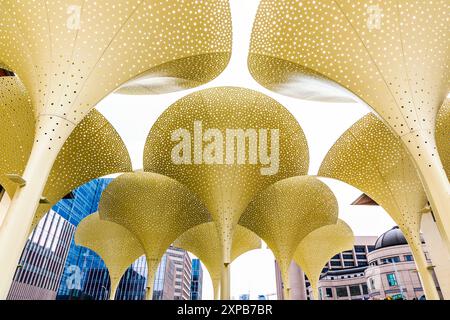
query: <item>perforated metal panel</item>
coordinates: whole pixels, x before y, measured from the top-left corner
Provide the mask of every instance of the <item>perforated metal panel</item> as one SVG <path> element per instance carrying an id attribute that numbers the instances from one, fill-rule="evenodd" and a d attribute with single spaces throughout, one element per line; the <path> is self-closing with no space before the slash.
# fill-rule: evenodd
<path id="1" fill-rule="evenodd" d="M 347 183 L 361 190 L 382 206 L 402 230 L 410 245 L 420 248 L 421 242 L 419 234 L 421 217 L 420 211 L 428 202 L 414 165 L 400 141 L 374 114 L 368 114 L 353 125 L 337 140 L 326 156 L 319 170 L 319 175 L 337 179 Z"/>
<path id="2" fill-rule="evenodd" d="M 201 84 L 218 75 L 226 65 L 231 51 L 231 18 L 229 4 L 226 0 L 185 1 L 127 0 L 102 1 L 60 0 L 49 2 L 4 0 L 0 5 L 3 17 L 0 23 L 0 59 L 19 75 L 30 93 L 37 116 L 51 114 L 76 124 L 106 95 L 128 81 L 139 76 L 163 73 L 167 76 L 189 81 L 189 86 Z M 197 66 L 209 66 L 201 70 Z"/>
<path id="3" fill-rule="evenodd" d="M 199 225 L 187 231 L 174 242 L 174 246 L 184 249 L 191 252 L 199 258 L 206 266 L 213 282 L 213 286 L 219 285 L 222 269 L 222 248 L 219 236 L 214 222 L 210 222 Z M 233 236 L 231 255 L 231 262 L 241 255 L 247 252 L 261 247 L 261 241 L 259 237 L 249 230 L 237 224 Z M 214 288 L 216 292 L 217 288 Z"/>
<path id="4" fill-rule="evenodd" d="M 78 226 L 75 235 L 75 244 L 86 247 L 97 253 L 103 260 L 109 272 L 111 283 L 111 291 L 114 294 L 122 276 L 128 267 L 138 258 L 145 253 L 138 239 L 129 231 L 125 228 L 113 222 L 101 220 L 98 213 L 94 213 L 83 219 Z"/>
<path id="5" fill-rule="evenodd" d="M 450 181 L 450 118 L 450 99 L 447 99 L 441 107 L 438 114 L 436 124 L 436 133 L 435 131 L 437 149 L 445 170 L 448 178 Z"/>
<path id="6" fill-rule="evenodd" d="M 0 183 L 11 198 L 14 193 L 17 185 L 11 182 L 5 175 L 12 174 L 22 175 L 24 169 L 32 148 L 35 126 L 33 115 L 33 109 L 25 89 L 20 81 L 17 77 L 0 77 L 0 117 L 1 121 L 0 130 Z"/>
<path id="7" fill-rule="evenodd" d="M 33 223 L 32 228 L 36 225 L 45 213 L 63 197 L 71 191 L 84 184 L 96 178 L 111 174 L 132 171 L 131 161 L 126 147 L 121 138 L 114 128 L 95 108 L 82 121 L 74 130 L 66 141 L 53 166 L 43 193 L 43 196 L 50 202 L 47 204 L 40 204 L 37 210 Z"/>
<path id="8" fill-rule="evenodd" d="M 147 172 L 136 172 L 132 173 L 126 173 L 113 180 L 103 192 L 99 205 L 99 214 L 101 219 L 114 222 L 126 228 L 139 239 L 145 252 L 149 270 L 149 277 L 153 277 L 161 257 L 169 246 L 183 233 L 194 226 L 210 221 L 210 217 L 206 208 L 199 199 L 192 194 L 184 185 L 166 176 Z M 152 283 L 152 278 L 148 278 L 148 283 Z"/>
<path id="9" fill-rule="evenodd" d="M 314 230 L 326 225 L 335 224 L 338 218 L 338 205 L 335 196 L 327 186 L 317 178 L 308 176 L 298 176 L 289 178 L 276 182 L 261 192 L 252 200 L 240 219 L 239 224 L 253 231 L 265 241 L 272 251 L 279 265 L 285 288 L 290 288 L 288 270 L 296 249 L 301 241 Z"/>
<path id="10" fill-rule="evenodd" d="M 229 262 L 233 230 L 246 206 L 255 194 L 274 182 L 290 176 L 306 174 L 308 169 L 308 151 L 306 139 L 302 130 L 295 118 L 281 105 L 270 97 L 251 90 L 233 87 L 221 87 L 198 91 L 181 99 L 168 108 L 155 123 L 148 136 L 144 151 L 144 170 L 161 173 L 178 180 L 199 196 L 207 206 L 218 229 L 224 248 L 224 262 Z M 180 130 L 185 134 L 195 134 L 195 124 L 198 120 L 202 122 L 202 134 L 207 130 L 212 136 L 199 138 L 204 150 L 189 149 L 186 153 L 191 158 L 182 163 L 175 163 L 171 156 L 178 142 L 172 139 L 172 135 Z M 227 152 L 225 143 L 227 131 L 232 129 L 251 130 L 263 136 L 256 139 L 260 149 L 250 152 L 249 141 L 246 142 L 247 152 L 240 163 L 238 152 L 233 149 L 231 156 Z M 277 168 L 269 174 L 264 174 L 264 170 L 270 169 L 270 163 L 263 163 L 261 154 L 275 154 L 275 146 L 272 151 L 272 133 L 279 129 L 279 157 L 277 157 Z M 187 142 L 195 142 L 194 136 L 190 136 Z M 202 159 L 207 157 L 211 160 L 208 164 Z M 255 160 L 252 164 L 251 159 Z"/>
<path id="11" fill-rule="evenodd" d="M 313 289 L 313 293 L 316 299 L 318 299 L 318 282 L 322 271 L 327 262 L 336 254 L 348 250 L 352 250 L 354 243 L 354 237 L 353 232 L 351 229 L 343 220 L 339 219 L 336 224 L 324 226 L 317 229 L 308 234 L 300 243 L 295 251 L 294 260 L 301 268 L 308 278 Z"/>
<path id="12" fill-rule="evenodd" d="M 303 96 L 302 87 L 294 82 L 319 82 L 340 87 L 347 93 L 370 106 L 397 135 L 401 138 L 416 166 L 435 215 L 440 232 L 446 244 L 450 246 L 450 188 L 437 153 L 434 136 L 436 113 L 449 92 L 450 76 L 450 3 L 445 0 L 439 0 L 431 2 L 415 0 L 396 1 L 350 0 L 322 0 L 288 1 L 263 0 L 260 4 L 254 25 L 250 47 L 249 66 L 251 73 L 258 82 L 270 89 L 294 96 Z"/>

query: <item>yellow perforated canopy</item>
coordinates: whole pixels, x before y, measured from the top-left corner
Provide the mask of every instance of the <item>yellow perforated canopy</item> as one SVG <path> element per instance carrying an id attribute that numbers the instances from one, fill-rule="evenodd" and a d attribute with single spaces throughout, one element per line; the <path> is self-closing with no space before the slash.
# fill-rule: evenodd
<path id="1" fill-rule="evenodd" d="M 217 286 L 221 276 L 222 266 L 222 249 L 220 240 L 218 236 L 217 229 L 213 222 L 209 222 L 197 226 L 187 231 L 174 242 L 174 246 L 184 249 L 191 252 L 199 258 L 206 266 L 213 282 L 213 286 Z M 237 225 L 234 233 L 231 254 L 231 262 L 241 255 L 247 252 L 261 247 L 261 241 L 259 237 L 249 230 L 239 225 Z"/>
<path id="2" fill-rule="evenodd" d="M 133 233 L 142 244 L 146 255 L 149 271 L 149 275 L 153 276 L 160 259 L 168 247 L 182 234 L 187 230 L 195 226 L 209 221 L 210 217 L 207 210 L 200 200 L 191 193 L 184 185 L 166 176 L 147 172 L 136 172 L 132 173 L 126 173 L 113 180 L 103 192 L 99 205 L 99 212 L 101 219 L 111 221 L 121 225 Z"/>
<path id="3" fill-rule="evenodd" d="M 228 0 L 181 1 L 129 0 L 78 1 L 64 0 L 46 2 L 5 0 L 0 3 L 0 10 L 3 16 L 0 22 L 0 59 L 19 75 L 30 93 L 37 115 L 52 114 L 77 124 L 102 98 L 126 82 L 141 76 L 163 75 L 174 78 L 185 86 L 197 85 L 210 80 L 219 74 L 225 67 L 231 52 L 231 16 Z"/>
<path id="4" fill-rule="evenodd" d="M 326 156 L 319 170 L 319 175 L 340 180 L 360 189 L 386 210 L 391 217 L 401 228 L 410 245 L 420 248 L 421 242 L 419 234 L 421 218 L 421 210 L 427 203 L 427 199 L 415 168 L 400 140 L 373 114 L 368 114 L 351 126 L 336 142 Z"/>
<path id="5" fill-rule="evenodd" d="M 435 116 L 449 90 L 450 70 L 450 25 L 448 21 L 450 14 L 450 1 L 438 0 L 432 2 L 412 0 L 399 1 L 345 0 L 285 0 L 261 0 L 252 33 L 249 58 L 249 68 L 255 79 L 266 87 L 295 96 L 309 97 L 301 92 L 309 87 L 305 85 L 285 85 L 297 81 L 334 83 L 362 99 L 382 116 L 392 129 L 400 135 L 416 130 L 428 129 L 434 131 Z"/>
<path id="6" fill-rule="evenodd" d="M 301 241 L 296 250 L 294 256 L 294 260 L 301 268 L 304 271 L 310 282 L 316 299 L 318 299 L 317 291 L 318 289 L 318 283 L 322 270 L 328 261 L 336 254 L 353 248 L 354 242 L 354 236 L 352 230 L 344 221 L 339 219 L 336 224 L 328 225 L 318 228 L 310 233 Z"/>
<path id="7" fill-rule="evenodd" d="M 198 91 L 179 100 L 167 109 L 154 124 L 147 139 L 144 152 L 144 170 L 164 174 L 180 181 L 201 198 L 206 205 L 217 227 L 224 249 L 224 262 L 229 262 L 229 255 L 233 230 L 246 206 L 255 194 L 274 182 L 287 177 L 306 173 L 308 169 L 308 151 L 306 139 L 300 126 L 293 116 L 281 105 L 270 97 L 248 89 L 232 87 L 220 87 Z M 234 139 L 230 132 L 241 133 L 242 140 Z M 237 142 L 234 146 L 227 149 L 227 141 Z M 246 141 L 244 145 L 235 141 Z"/>
<path id="8" fill-rule="evenodd" d="M 440 109 L 437 117 L 436 128 L 436 142 L 438 151 L 445 170 L 449 180 L 450 174 L 450 99 L 446 99 L 446 100 Z"/>
<path id="9" fill-rule="evenodd" d="M 240 219 L 239 224 L 253 231 L 265 241 L 274 254 L 279 266 L 286 288 L 289 288 L 288 270 L 297 246 L 310 232 L 325 225 L 336 224 L 338 217 L 338 205 L 335 196 L 327 186 L 317 178 L 306 176 L 298 176 L 289 178 L 276 182 L 258 194 L 249 205 Z"/>
<path id="10" fill-rule="evenodd" d="M 115 289 L 118 285 L 123 274 L 130 265 L 138 258 L 145 253 L 138 239 L 129 231 L 125 228 L 113 222 L 101 220 L 98 213 L 94 213 L 83 219 L 78 226 L 75 235 L 75 243 L 88 248 L 97 253 L 103 260 L 109 272 L 111 283 L 111 290 L 114 294 Z"/>
<path id="11" fill-rule="evenodd" d="M 33 116 L 33 109 L 25 89 L 19 79 L 16 77 L 5 76 L 0 78 L 0 117 L 1 121 L 0 130 L 0 184 L 6 191 L 11 198 L 17 186 L 8 179 L 5 175 L 10 174 L 22 175 L 24 169 L 32 148 L 35 128 L 35 122 Z"/>
<path id="12" fill-rule="evenodd" d="M 49 202 L 49 204 L 40 204 L 38 208 L 32 226 L 36 226 L 39 221 L 46 212 L 63 197 L 70 192 L 80 186 L 96 178 L 115 173 L 127 172 L 132 170 L 130 158 L 126 147 L 121 138 L 114 128 L 101 113 L 94 109 L 82 121 L 74 130 L 66 141 L 55 162 L 51 171 L 44 190 L 43 195 Z"/>

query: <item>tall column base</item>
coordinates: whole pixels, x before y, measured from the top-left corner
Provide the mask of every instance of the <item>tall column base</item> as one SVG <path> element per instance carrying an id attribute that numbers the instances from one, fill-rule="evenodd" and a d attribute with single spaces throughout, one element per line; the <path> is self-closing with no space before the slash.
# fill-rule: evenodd
<path id="1" fill-rule="evenodd" d="M 7 193 L 6 194 L 6 190 L 0 200 L 0 225 L 1 227 L 2 223 L 6 216 L 11 202 L 11 200 Z"/>
<path id="2" fill-rule="evenodd" d="M 212 279 L 213 290 L 214 294 L 214 300 L 219 300 L 220 298 L 220 288 L 221 278 L 215 278 L 217 279 Z"/>
<path id="3" fill-rule="evenodd" d="M 36 135 L 34 144 L 23 175 L 26 185 L 17 189 L 6 214 L 0 227 L 0 299 L 6 299 L 22 252 L 28 238 L 33 219 L 53 164 L 64 143 L 74 128 L 74 124 L 55 116 L 48 116 L 41 116 L 38 125 L 39 129 Z"/>
<path id="4" fill-rule="evenodd" d="M 116 300 L 116 294 L 119 286 L 120 280 L 121 279 L 115 280 L 117 279 L 111 279 L 110 291 L 109 300 Z"/>
<path id="5" fill-rule="evenodd" d="M 160 261 L 157 259 L 147 259 L 147 266 L 148 270 L 147 275 L 147 283 L 145 295 L 145 300 L 153 300 L 153 296 L 154 278 L 156 272 Z"/>
<path id="6" fill-rule="evenodd" d="M 408 236 L 408 232 L 403 232 L 411 250 L 421 282 L 423 290 L 427 300 L 440 300 L 439 294 L 437 290 L 435 282 L 431 271 L 428 267 L 428 264 L 420 242 L 414 240 L 413 236 Z"/>
<path id="7" fill-rule="evenodd" d="M 445 300 L 450 300 L 450 255 L 439 233 L 435 222 L 431 213 L 425 213 L 422 217 L 421 228 L 423 236 L 425 240 L 426 246 L 432 262 L 433 267 L 442 295 Z"/>
<path id="8" fill-rule="evenodd" d="M 443 167 L 443 165 L 436 150 L 434 134 L 425 130 L 410 133 L 401 137 L 403 142 L 410 154 L 418 172 L 435 217 L 437 226 L 446 250 L 450 255 L 450 185 Z"/>
<path id="9" fill-rule="evenodd" d="M 230 266 L 228 263 L 224 263 L 222 270 L 222 274 L 220 288 L 220 292 L 221 300 L 230 300 Z"/>

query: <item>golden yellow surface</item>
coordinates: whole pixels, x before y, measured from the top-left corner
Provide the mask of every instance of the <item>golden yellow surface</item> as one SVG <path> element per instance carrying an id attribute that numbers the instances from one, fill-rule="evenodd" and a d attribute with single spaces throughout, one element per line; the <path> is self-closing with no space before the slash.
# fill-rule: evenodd
<path id="1" fill-rule="evenodd" d="M 373 114 L 368 114 L 351 126 L 335 143 L 326 156 L 319 170 L 319 175 L 340 180 L 360 189 L 386 210 L 395 222 L 399 225 L 410 245 L 421 248 L 421 241 L 419 236 L 421 216 L 419 212 L 427 203 L 427 199 L 415 168 L 400 140 Z"/>
<path id="2" fill-rule="evenodd" d="M 71 191 L 93 179 L 110 174 L 122 172 L 131 171 L 131 161 L 124 143 L 112 125 L 96 110 L 92 110 L 73 131 L 60 152 L 54 164 L 42 195 L 49 201 L 49 204 L 40 204 L 36 212 L 31 230 L 35 227 L 44 214 L 63 197 Z M 0 183 L 12 198 L 17 186 L 8 179 L 4 174 L 17 174 L 21 176 L 32 148 L 35 131 L 35 124 L 29 97 L 18 77 L 0 77 L 0 108 L 2 123 L 0 127 L 2 138 L 0 142 L 1 146 L 0 161 Z"/>
<path id="3" fill-rule="evenodd" d="M 200 259 L 207 269 L 213 281 L 213 286 L 218 285 L 221 276 L 222 268 L 222 246 L 214 222 L 209 222 L 194 227 L 185 232 L 174 242 L 174 246 L 184 249 L 192 253 Z M 231 262 L 241 255 L 247 252 L 261 247 L 261 240 L 256 234 L 237 224 L 233 237 L 231 253 Z"/>
<path id="4" fill-rule="evenodd" d="M 436 122 L 436 131 L 435 133 L 437 149 L 445 170 L 448 178 L 450 181 L 450 118 L 450 99 L 447 99 L 441 107 L 438 114 Z"/>
<path id="5" fill-rule="evenodd" d="M 169 246 L 183 233 L 196 225 L 208 222 L 210 218 L 207 210 L 200 200 L 183 185 L 175 180 L 165 176 L 148 172 L 136 172 L 132 173 L 126 173 L 113 180 L 103 192 L 99 205 L 99 214 L 101 219 L 114 222 L 126 228 L 139 239 L 145 252 L 149 270 L 149 274 L 153 277 L 161 257 Z"/>
<path id="6" fill-rule="evenodd" d="M 339 219 L 336 224 L 328 225 L 318 228 L 310 233 L 301 241 L 296 250 L 294 256 L 294 260 L 301 268 L 308 278 L 313 289 L 313 293 L 316 299 L 319 299 L 318 290 L 318 283 L 322 270 L 328 261 L 336 254 L 348 250 L 352 250 L 354 243 L 354 237 L 353 232 L 351 229 L 343 220 Z"/>
<path id="7" fill-rule="evenodd" d="M 109 272 L 111 283 L 111 291 L 115 293 L 114 287 L 117 287 L 123 274 L 132 263 L 145 253 L 138 239 L 129 231 L 125 228 L 115 223 L 109 221 L 101 220 L 98 213 L 93 213 L 82 220 L 77 227 L 74 239 L 76 244 L 90 249 L 98 254 L 104 262 Z"/>
<path id="8" fill-rule="evenodd" d="M 416 0 L 395 1 L 347 0 L 315 0 L 295 1 L 261 0 L 254 24 L 248 61 L 250 70 L 254 78 L 265 87 L 293 96 L 302 97 L 302 90 L 308 85 L 295 85 L 295 82 L 321 82 L 341 87 L 358 100 L 362 100 L 375 110 L 398 136 L 407 136 L 404 140 L 413 158 L 422 165 L 421 169 L 429 188 L 433 184 L 439 184 L 435 167 L 440 163 L 433 152 L 435 121 L 438 110 L 449 92 L 450 74 L 450 1 L 438 0 L 432 2 Z M 442 218 L 445 225 L 447 218 Z"/>
<path id="9" fill-rule="evenodd" d="M 96 178 L 111 174 L 132 171 L 131 161 L 126 147 L 121 138 L 114 128 L 101 113 L 94 109 L 90 112 L 74 130 L 66 141 L 55 162 L 51 171 L 44 190 L 43 195 L 51 203 L 47 204 L 40 204 L 35 215 L 32 227 L 36 226 L 39 221 L 46 212 L 63 197 L 71 191 L 84 184 Z"/>
<path id="10" fill-rule="evenodd" d="M 373 114 L 368 114 L 353 125 L 341 136 L 327 154 L 319 170 L 319 175 L 340 180 L 349 184 L 361 190 L 386 210 L 391 217 L 400 227 L 411 249 L 416 265 L 427 299 L 439 299 L 430 269 L 422 248 L 420 233 L 423 212 L 427 204 L 427 198 L 415 166 L 399 138 Z M 442 266 L 438 264 L 436 272 L 441 280 L 445 281 L 442 275 L 446 272 L 441 273 Z"/>
<path id="11" fill-rule="evenodd" d="M 14 193 L 17 185 L 11 182 L 5 175 L 12 174 L 22 175 L 24 169 L 32 148 L 35 128 L 35 122 L 33 116 L 33 109 L 25 89 L 20 81 L 17 77 L 11 77 L 0 77 L 0 119 L 1 123 L 0 128 L 0 184 L 6 191 L 11 198 Z"/>
<path id="12" fill-rule="evenodd" d="M 191 86 L 211 80 L 225 68 L 231 53 L 231 16 L 228 0 L 181 1 L 141 0 L 105 0 L 99 1 L 61 0 L 49 2 L 4 0 L 0 4 L 0 10 L 3 16 L 0 22 L 0 59 L 19 75 L 30 94 L 37 116 L 51 114 L 76 124 L 105 96 L 127 82 L 150 73 L 163 73 L 169 76 L 189 80 Z M 192 63 L 197 58 L 207 60 L 208 68 L 198 69 L 202 62 Z"/>
<path id="13" fill-rule="evenodd" d="M 308 169 L 308 149 L 306 139 L 302 130 L 295 118 L 281 105 L 270 97 L 248 89 L 233 87 L 220 87 L 198 91 L 179 100 L 171 106 L 161 115 L 152 128 L 147 139 L 144 151 L 144 170 L 156 172 L 166 175 L 178 180 L 199 196 L 207 207 L 217 227 L 224 249 L 224 262 L 229 262 L 233 230 L 246 207 L 255 194 L 276 181 L 290 176 L 306 174 Z M 268 166 L 259 163 L 229 164 L 224 163 L 206 164 L 174 164 L 171 157 L 172 148 L 177 144 L 171 138 L 172 133 L 182 127 L 193 133 L 194 121 L 202 121 L 203 129 L 217 129 L 225 135 L 226 129 L 279 129 L 279 170 L 274 175 L 263 175 L 260 169 Z"/>
<path id="14" fill-rule="evenodd" d="M 289 178 L 276 182 L 258 194 L 251 202 L 240 219 L 239 224 L 253 231 L 265 241 L 272 251 L 279 265 L 284 284 L 289 288 L 288 270 L 296 249 L 301 241 L 310 233 L 316 229 L 326 225 L 335 224 L 338 218 L 338 206 L 336 198 L 330 189 L 318 179 L 310 176 L 299 176 Z"/>

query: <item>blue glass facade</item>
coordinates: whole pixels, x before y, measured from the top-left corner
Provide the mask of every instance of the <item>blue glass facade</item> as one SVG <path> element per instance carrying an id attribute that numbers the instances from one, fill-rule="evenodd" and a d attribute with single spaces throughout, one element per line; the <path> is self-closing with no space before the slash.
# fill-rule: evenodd
<path id="1" fill-rule="evenodd" d="M 192 262 L 192 268 L 191 289 L 191 300 L 202 300 L 202 291 L 203 275 L 203 271 L 200 260 L 198 259 L 193 259 Z"/>
<path id="2" fill-rule="evenodd" d="M 86 248 L 80 246 L 76 246 L 72 236 L 70 247 L 67 257 L 63 274 L 60 283 L 56 299 L 84 299 L 104 300 L 109 298 L 110 282 L 108 272 L 105 265 L 99 256 L 94 252 Z M 96 179 L 73 191 L 73 199 L 64 199 L 59 202 L 52 209 L 73 225 L 74 231 L 82 219 L 98 210 L 98 205 L 102 192 L 113 179 Z M 126 271 L 119 285 L 116 295 L 116 299 L 127 300 L 141 300 L 145 298 L 146 279 L 147 267 L 145 257 L 141 257 Z"/>
<path id="3" fill-rule="evenodd" d="M 71 243 L 57 295 L 57 299 L 102 299 L 102 295 L 106 297 L 106 291 L 109 290 L 109 278 L 104 264 L 97 254 L 90 250 L 82 247 L 76 246 L 72 236 Z M 97 211 L 100 198 L 103 191 L 113 179 L 96 179 L 80 187 L 73 192 L 73 199 L 64 199 L 58 202 L 52 209 L 74 226 L 74 230 L 83 218 Z M 95 279 L 96 286 L 88 283 L 87 279 Z"/>
<path id="4" fill-rule="evenodd" d="M 108 271 L 100 257 L 94 252 L 84 247 L 76 246 L 73 238 L 76 228 L 82 219 L 98 210 L 98 205 L 103 191 L 113 179 L 96 179 L 84 185 L 72 192 L 72 197 L 62 200 L 51 209 L 70 223 L 72 229 L 71 234 L 70 244 L 56 298 L 60 300 L 104 300 L 109 299 L 110 283 Z M 121 279 L 115 298 L 121 300 L 144 300 L 147 280 L 147 265 L 144 255 L 133 263 Z M 175 269 L 174 261 L 167 262 L 166 254 L 158 270 L 163 273 L 155 276 L 154 291 L 155 299 L 174 299 Z M 196 281 L 194 285 L 197 291 L 194 297 L 201 300 L 202 267 L 198 261 L 195 276 Z M 191 277 L 189 268 L 189 280 Z M 189 281 L 187 285 L 189 290 Z M 159 282 L 164 279 L 163 283 Z"/>

